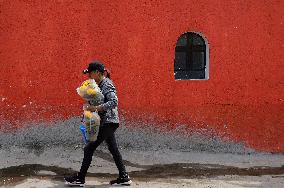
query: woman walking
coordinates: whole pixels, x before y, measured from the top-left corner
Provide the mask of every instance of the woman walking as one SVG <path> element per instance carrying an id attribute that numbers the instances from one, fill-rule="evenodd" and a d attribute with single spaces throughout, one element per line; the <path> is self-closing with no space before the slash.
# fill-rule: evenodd
<path id="1" fill-rule="evenodd" d="M 112 155 L 119 172 L 119 177 L 115 180 L 110 181 L 110 185 L 130 185 L 131 181 L 123 163 L 121 155 L 118 149 L 115 137 L 115 131 L 119 126 L 118 107 L 118 100 L 115 87 L 112 81 L 107 77 L 106 77 L 104 65 L 98 61 L 94 61 L 89 64 L 88 68 L 83 71 L 84 74 L 88 74 L 90 79 L 94 79 L 100 88 L 104 96 L 104 103 L 98 106 L 89 105 L 85 106 L 85 110 L 92 111 L 98 111 L 101 118 L 101 124 L 99 130 L 98 136 L 96 141 L 92 141 L 87 144 L 84 149 L 84 156 L 81 167 L 80 172 L 74 175 L 75 176 L 65 177 L 66 184 L 71 185 L 85 186 L 85 177 L 87 173 L 89 167 L 91 163 L 93 154 L 97 147 L 104 141 L 106 142 L 109 150 Z"/>

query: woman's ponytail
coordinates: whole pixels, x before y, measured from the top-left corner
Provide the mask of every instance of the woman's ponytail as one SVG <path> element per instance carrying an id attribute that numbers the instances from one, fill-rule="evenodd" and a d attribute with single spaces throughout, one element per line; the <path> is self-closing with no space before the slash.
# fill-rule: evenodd
<path id="1" fill-rule="evenodd" d="M 110 71 L 109 70 L 105 68 L 104 71 L 103 75 L 105 76 L 105 77 L 110 79 Z"/>

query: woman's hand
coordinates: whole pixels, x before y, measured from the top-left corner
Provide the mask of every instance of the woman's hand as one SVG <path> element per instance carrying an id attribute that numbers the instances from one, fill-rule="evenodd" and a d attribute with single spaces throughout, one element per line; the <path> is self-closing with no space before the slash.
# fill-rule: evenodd
<path id="1" fill-rule="evenodd" d="M 84 104 L 83 109 L 84 110 L 93 112 L 98 111 L 102 111 L 101 107 L 99 106 L 95 106 L 87 104 Z"/>

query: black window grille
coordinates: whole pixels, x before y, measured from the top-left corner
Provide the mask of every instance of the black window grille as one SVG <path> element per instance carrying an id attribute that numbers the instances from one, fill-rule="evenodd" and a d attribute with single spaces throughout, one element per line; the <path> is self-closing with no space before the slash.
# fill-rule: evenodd
<path id="1" fill-rule="evenodd" d="M 180 36 L 176 44 L 175 53 L 174 67 L 174 71 L 175 79 L 207 79 L 208 75 L 207 76 L 208 72 L 206 74 L 206 65 L 208 64 L 206 56 L 207 56 L 206 51 L 207 46 L 203 37 L 196 33 L 190 32 L 189 32 Z"/>

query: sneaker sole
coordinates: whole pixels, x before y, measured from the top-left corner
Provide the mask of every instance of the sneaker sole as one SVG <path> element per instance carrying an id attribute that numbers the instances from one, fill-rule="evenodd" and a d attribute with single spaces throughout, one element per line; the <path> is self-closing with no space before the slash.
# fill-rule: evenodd
<path id="1" fill-rule="evenodd" d="M 132 182 L 131 179 L 130 181 L 118 184 L 117 183 L 113 184 L 110 185 L 114 186 L 130 186 Z"/>
<path id="2" fill-rule="evenodd" d="M 75 186 L 85 187 L 85 184 L 72 183 L 70 182 L 65 181 L 65 185 L 72 186 L 72 187 Z"/>

